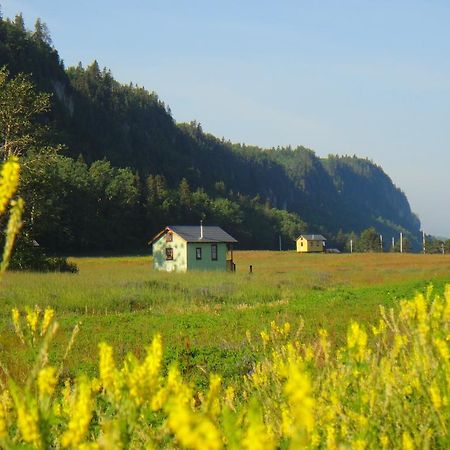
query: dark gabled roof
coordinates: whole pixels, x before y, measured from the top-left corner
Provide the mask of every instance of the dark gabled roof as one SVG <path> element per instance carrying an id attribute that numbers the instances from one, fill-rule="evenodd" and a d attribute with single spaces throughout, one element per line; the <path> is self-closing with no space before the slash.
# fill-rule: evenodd
<path id="1" fill-rule="evenodd" d="M 201 242 L 212 243 L 217 242 L 234 243 L 239 242 L 218 226 L 203 226 L 203 238 L 200 238 L 201 232 L 200 225 L 192 226 L 169 225 L 154 237 L 151 242 L 155 241 L 166 231 L 172 231 L 188 242 Z"/>
<path id="2" fill-rule="evenodd" d="M 312 240 L 326 241 L 326 238 L 320 234 L 301 234 L 297 239 L 297 240 L 302 237 L 307 240 L 309 241 Z"/>

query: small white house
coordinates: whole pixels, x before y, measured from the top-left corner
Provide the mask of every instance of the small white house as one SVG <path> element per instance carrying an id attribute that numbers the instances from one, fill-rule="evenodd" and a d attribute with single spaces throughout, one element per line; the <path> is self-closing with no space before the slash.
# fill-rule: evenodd
<path id="1" fill-rule="evenodd" d="M 233 244 L 238 241 L 218 226 L 201 226 L 167 226 L 152 239 L 153 261 L 153 266 L 154 270 L 172 271 L 211 270 L 234 271 L 233 250 Z"/>

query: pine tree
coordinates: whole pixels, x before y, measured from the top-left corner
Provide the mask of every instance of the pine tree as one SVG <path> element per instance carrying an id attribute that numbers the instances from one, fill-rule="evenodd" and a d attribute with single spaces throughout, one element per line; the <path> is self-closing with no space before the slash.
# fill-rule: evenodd
<path id="1" fill-rule="evenodd" d="M 14 20 L 14 24 L 19 31 L 26 32 L 25 25 L 22 13 L 20 13 L 16 15 Z"/>
<path id="2" fill-rule="evenodd" d="M 42 22 L 40 18 L 37 18 L 35 24 L 35 28 L 34 32 L 32 36 L 35 41 L 39 43 L 43 43 L 49 46 L 53 45 L 52 44 L 52 40 L 51 39 L 49 30 L 45 22 Z"/>

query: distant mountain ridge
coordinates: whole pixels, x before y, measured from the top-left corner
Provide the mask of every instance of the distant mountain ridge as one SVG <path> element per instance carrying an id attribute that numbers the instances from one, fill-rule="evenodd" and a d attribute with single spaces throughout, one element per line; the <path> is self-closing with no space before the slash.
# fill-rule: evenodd
<path id="1" fill-rule="evenodd" d="M 185 178 L 191 190 L 202 188 L 211 198 L 224 197 L 234 201 L 241 196 L 252 198 L 261 205 L 294 213 L 307 223 L 309 230 L 327 235 L 332 243 L 338 233 L 360 232 L 371 226 L 390 236 L 402 231 L 408 235 L 413 245 L 418 245 L 420 222 L 411 209 L 407 197 L 380 167 L 368 160 L 350 156 L 317 157 L 313 151 L 303 147 L 268 149 L 231 143 L 204 132 L 198 122 L 177 124 L 172 117 L 169 108 L 155 94 L 135 85 L 122 85 L 115 80 L 109 70 L 101 69 L 96 61 L 85 69 L 80 65 L 66 69 L 52 45 L 49 36 L 39 36 L 26 30 L 16 21 L 0 20 L 0 67 L 6 65 L 12 75 L 22 72 L 28 73 L 39 89 L 52 93 L 52 111 L 49 116 L 54 132 L 51 138 L 53 144 L 62 143 L 67 147 L 66 155 L 76 159 L 81 155 L 87 164 L 106 158 L 113 166 L 130 168 L 143 179 L 151 175 L 164 177 L 169 188 L 176 189 Z M 251 234 L 253 230 L 242 230 L 243 234 Z"/>

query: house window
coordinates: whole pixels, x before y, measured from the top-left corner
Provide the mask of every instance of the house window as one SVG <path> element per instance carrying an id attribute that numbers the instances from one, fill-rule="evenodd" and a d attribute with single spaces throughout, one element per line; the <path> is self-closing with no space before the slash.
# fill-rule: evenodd
<path id="1" fill-rule="evenodd" d="M 166 249 L 166 260 L 173 260 L 173 249 L 169 247 L 167 248 Z"/>
<path id="2" fill-rule="evenodd" d="M 303 241 L 301 241 L 300 244 L 301 247 L 303 247 Z"/>
<path id="3" fill-rule="evenodd" d="M 196 248 L 196 260 L 201 260 L 202 258 L 202 248 Z"/>
<path id="4" fill-rule="evenodd" d="M 211 260 L 216 261 L 218 260 L 218 253 L 217 244 L 212 244 L 211 247 Z"/>
<path id="5" fill-rule="evenodd" d="M 173 236 L 172 232 L 168 232 L 166 235 L 166 242 L 172 242 L 173 240 Z"/>

